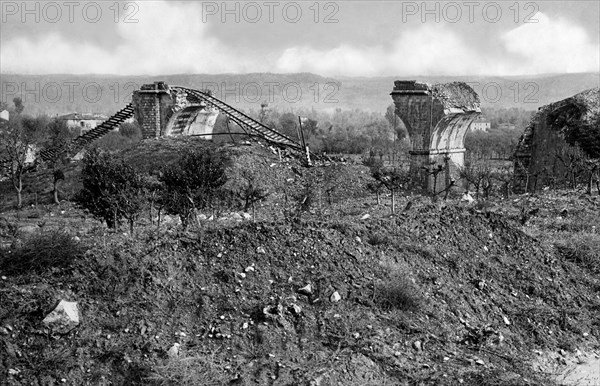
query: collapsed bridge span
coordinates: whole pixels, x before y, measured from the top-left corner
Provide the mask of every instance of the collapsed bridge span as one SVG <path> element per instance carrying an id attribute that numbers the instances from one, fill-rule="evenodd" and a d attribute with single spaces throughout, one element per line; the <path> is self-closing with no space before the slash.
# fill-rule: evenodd
<path id="1" fill-rule="evenodd" d="M 297 150 L 302 150 L 302 146 L 291 138 L 259 122 L 228 104 L 212 96 L 210 92 L 175 86 L 171 87 L 162 81 L 144 85 L 133 93 L 132 102 L 98 126 L 73 140 L 58 147 L 45 149 L 40 152 L 38 160 L 47 161 L 55 160 L 62 154 L 73 156 L 98 139 L 116 129 L 123 123 L 134 116 L 142 128 L 142 135 L 143 139 L 182 135 L 186 136 L 201 135 L 208 139 L 212 137 L 212 131 L 218 114 L 222 113 L 238 125 L 248 135 L 260 138 L 275 146 Z M 10 168 L 11 158 L 0 159 L 0 167 Z"/>

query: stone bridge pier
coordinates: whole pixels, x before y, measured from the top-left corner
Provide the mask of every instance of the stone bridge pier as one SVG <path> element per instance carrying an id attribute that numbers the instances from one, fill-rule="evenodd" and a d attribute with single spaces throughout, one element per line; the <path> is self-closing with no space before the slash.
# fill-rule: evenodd
<path id="1" fill-rule="evenodd" d="M 187 94 L 175 88 L 171 88 L 163 82 L 155 82 L 151 84 L 142 85 L 140 89 L 133 92 L 132 99 L 136 119 L 141 126 L 143 138 L 157 138 L 165 136 L 192 135 L 199 135 L 206 139 L 211 139 L 218 112 L 202 103 L 188 100 Z"/>
<path id="2" fill-rule="evenodd" d="M 445 189 L 454 178 L 458 182 L 460 169 L 464 164 L 464 138 L 470 125 L 481 113 L 479 97 L 475 91 L 465 83 L 457 82 L 431 85 L 414 81 L 399 80 L 395 82 L 391 95 L 396 108 L 395 113 L 404 123 L 409 134 L 411 144 L 410 159 L 410 172 L 412 177 L 425 191 L 434 192 L 439 192 Z M 433 170 L 442 170 L 434 176 Z"/>

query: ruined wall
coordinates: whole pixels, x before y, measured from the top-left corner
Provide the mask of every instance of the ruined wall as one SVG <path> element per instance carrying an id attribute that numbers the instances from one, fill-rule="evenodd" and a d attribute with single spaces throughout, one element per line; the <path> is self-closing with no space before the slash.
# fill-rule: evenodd
<path id="1" fill-rule="evenodd" d="M 437 192 L 445 189 L 451 178 L 458 180 L 459 169 L 464 165 L 464 137 L 471 123 L 481 113 L 479 98 L 470 86 L 464 83 L 458 82 L 430 85 L 413 81 L 396 81 L 391 95 L 396 107 L 396 113 L 406 126 L 411 142 L 411 162 L 410 169 L 413 177 L 424 189 Z M 436 178 L 438 182 L 434 184 L 434 177 L 425 170 L 441 164 L 444 168 L 444 172 Z"/>
<path id="2" fill-rule="evenodd" d="M 528 125 L 516 148 L 514 165 L 515 175 L 514 192 L 521 193 L 528 191 L 534 191 L 545 186 L 553 186 L 563 180 L 568 169 L 559 157 L 566 157 L 568 152 L 581 151 L 582 155 L 594 158 L 600 158 L 600 111 L 599 88 L 594 88 L 575 95 L 569 98 L 541 107 Z"/>

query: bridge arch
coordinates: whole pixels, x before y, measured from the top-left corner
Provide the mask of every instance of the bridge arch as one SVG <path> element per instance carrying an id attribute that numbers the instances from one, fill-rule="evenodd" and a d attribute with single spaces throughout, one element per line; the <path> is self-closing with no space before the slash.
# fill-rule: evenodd
<path id="1" fill-rule="evenodd" d="M 431 85 L 414 81 L 396 81 L 391 95 L 396 107 L 395 113 L 405 124 L 409 134 L 411 145 L 410 157 L 411 161 L 410 169 L 414 179 L 427 191 L 439 192 L 444 189 L 452 178 L 458 180 L 459 170 L 464 164 L 464 139 L 470 125 L 481 113 L 479 97 L 473 89 L 465 83 L 457 82 Z M 440 165 L 444 168 L 443 178 L 435 178 L 427 171 L 432 167 L 436 167 Z"/>

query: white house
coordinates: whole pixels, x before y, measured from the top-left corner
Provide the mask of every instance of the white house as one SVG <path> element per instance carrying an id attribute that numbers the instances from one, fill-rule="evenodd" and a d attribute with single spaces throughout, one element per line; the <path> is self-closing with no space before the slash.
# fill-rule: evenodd
<path id="1" fill-rule="evenodd" d="M 72 113 L 57 117 L 58 120 L 66 121 L 67 127 L 72 128 L 79 128 L 82 134 L 88 131 L 93 129 L 97 126 L 109 118 L 105 115 L 101 114 L 88 114 Z"/>
<path id="2" fill-rule="evenodd" d="M 471 131 L 479 131 L 477 130 L 483 131 L 487 131 L 491 128 L 491 124 L 485 117 L 481 115 L 472 122 L 470 127 Z"/>

